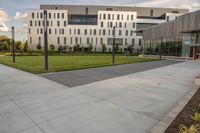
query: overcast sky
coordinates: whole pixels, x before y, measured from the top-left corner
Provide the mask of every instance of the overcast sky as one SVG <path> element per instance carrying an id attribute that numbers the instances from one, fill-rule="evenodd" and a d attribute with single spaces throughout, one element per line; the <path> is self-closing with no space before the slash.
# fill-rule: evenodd
<path id="1" fill-rule="evenodd" d="M 168 8 L 166 7 L 173 8 L 187 8 L 191 11 L 200 10 L 200 0 L 55 0 L 6 0 L 0 0 L 0 36 L 4 34 L 8 35 L 10 34 L 9 30 L 11 26 L 15 26 L 17 31 L 16 35 L 18 39 L 23 40 L 21 39 L 26 39 L 26 35 L 25 30 L 26 25 L 25 23 L 26 13 L 28 9 L 38 9 L 40 4 L 71 4 L 86 5 L 90 4 L 95 5 L 106 5 L 135 6 L 156 7 L 163 7 Z M 5 28 L 1 28 L 1 27 L 3 27 Z M 4 32 L 1 31 L 4 30 Z"/>

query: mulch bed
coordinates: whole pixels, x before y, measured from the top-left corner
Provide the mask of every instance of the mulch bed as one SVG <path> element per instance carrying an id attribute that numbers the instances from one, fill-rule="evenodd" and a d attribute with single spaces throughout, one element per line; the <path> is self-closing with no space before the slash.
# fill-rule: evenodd
<path id="1" fill-rule="evenodd" d="M 200 89 L 199 89 L 187 104 L 184 108 L 179 114 L 176 118 L 167 129 L 164 133 L 178 133 L 180 128 L 180 124 L 184 124 L 185 126 L 189 127 L 193 124 L 200 124 L 200 122 L 197 122 L 192 119 L 191 116 L 194 116 L 195 111 L 196 112 L 200 112 Z"/>

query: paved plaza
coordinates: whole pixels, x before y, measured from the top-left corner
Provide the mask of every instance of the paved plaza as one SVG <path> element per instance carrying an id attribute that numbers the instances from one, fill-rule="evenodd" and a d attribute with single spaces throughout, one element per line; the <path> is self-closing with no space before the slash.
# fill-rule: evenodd
<path id="1" fill-rule="evenodd" d="M 159 62 L 157 63 L 158 67 L 125 74 L 98 80 L 85 84 L 85 82 L 78 84 L 64 85 L 42 77 L 38 75 L 31 74 L 26 72 L 2 65 L 0 65 L 0 133 L 146 133 L 162 119 L 176 104 L 184 96 L 192 89 L 196 87 L 194 84 L 194 79 L 200 72 L 200 61 L 186 61 L 188 62 L 172 63 L 172 65 L 163 65 L 159 66 Z"/>
<path id="2" fill-rule="evenodd" d="M 54 81 L 60 83 L 69 87 L 73 87 L 83 85 L 89 83 L 95 82 L 107 79 L 113 78 L 130 74 L 143 71 L 161 67 L 178 63 L 181 61 L 164 60 L 160 61 L 147 62 L 130 64 L 123 65 L 111 66 L 107 67 L 93 68 L 81 70 L 70 71 L 60 72 L 40 74 L 42 76 L 49 79 Z"/>

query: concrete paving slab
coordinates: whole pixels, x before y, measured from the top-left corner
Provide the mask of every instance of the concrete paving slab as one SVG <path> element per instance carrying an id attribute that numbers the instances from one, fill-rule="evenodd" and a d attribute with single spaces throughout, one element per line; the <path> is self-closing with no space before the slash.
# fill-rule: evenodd
<path id="1" fill-rule="evenodd" d="M 94 82 L 90 80 L 90 84 L 86 84 L 70 88 L 39 76 L 28 73 L 8 67 L 0 65 L 0 92 L 0 132 L 6 133 L 15 132 L 24 132 L 30 133 L 34 132 L 59 133 L 67 132 L 80 133 L 105 133 L 109 132 L 122 133 L 133 133 L 131 132 L 145 133 L 149 131 L 158 121 L 164 117 L 173 106 L 186 94 L 195 87 L 194 83 L 194 79 L 200 70 L 200 62 L 189 61 L 185 63 L 180 63 L 159 68 L 143 71 L 139 71 L 143 69 L 136 69 L 140 72 L 119 76 L 121 73 L 117 77 L 99 81 L 97 77 Z M 84 79 L 83 75 L 80 75 L 80 80 Z M 113 72 L 113 75 L 117 75 L 116 70 Z M 104 71 L 108 72 L 112 67 Z M 89 75 L 94 78 L 91 72 Z"/>
<path id="2" fill-rule="evenodd" d="M 31 127 L 34 126 L 34 123 L 28 118 L 27 117 L 24 113 L 24 112 L 19 109 L 8 97 L 0 97 L 0 133 L 15 133 L 21 130 L 23 130 Z"/>
<path id="3" fill-rule="evenodd" d="M 43 123 L 49 121 L 58 117 L 60 117 L 66 114 L 70 114 L 70 113 L 78 111 L 89 107 L 101 101 L 103 100 L 101 100 L 84 94 L 80 94 L 80 95 L 75 96 L 63 101 L 55 103 L 56 104 L 52 104 L 40 106 L 36 105 L 38 104 L 24 106 L 23 109 L 36 123 Z"/>
<path id="4" fill-rule="evenodd" d="M 107 102 L 101 102 L 91 106 L 88 108 L 75 112 L 73 112 L 60 118 L 57 118 L 52 121 L 50 121 L 41 125 L 40 125 L 45 132 L 50 133 L 61 133 L 65 132 L 74 133 L 109 133 L 107 132 L 114 133 L 130 133 L 134 132 L 139 133 L 144 133 L 148 131 L 146 130 L 152 126 L 150 126 L 153 122 L 153 124 L 157 123 L 157 121 L 153 119 L 144 116 L 131 111 L 112 104 Z M 138 122 L 132 122 L 133 120 Z"/>

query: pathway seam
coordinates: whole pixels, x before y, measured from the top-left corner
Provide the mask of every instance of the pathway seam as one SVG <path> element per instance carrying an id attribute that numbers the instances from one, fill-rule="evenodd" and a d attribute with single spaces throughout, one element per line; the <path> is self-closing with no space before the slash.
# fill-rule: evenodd
<path id="1" fill-rule="evenodd" d="M 5 91 L 1 89 L 4 94 L 16 105 L 18 109 L 19 109 L 25 114 L 27 118 L 33 122 L 34 125 L 35 123 L 35 126 L 39 128 L 40 131 L 41 129 L 41 132 L 45 133 L 45 131 L 32 119 L 20 106 L 8 95 Z M 26 128 L 25 130 L 27 130 Z M 23 131 L 23 130 L 22 129 L 22 131 Z"/>

